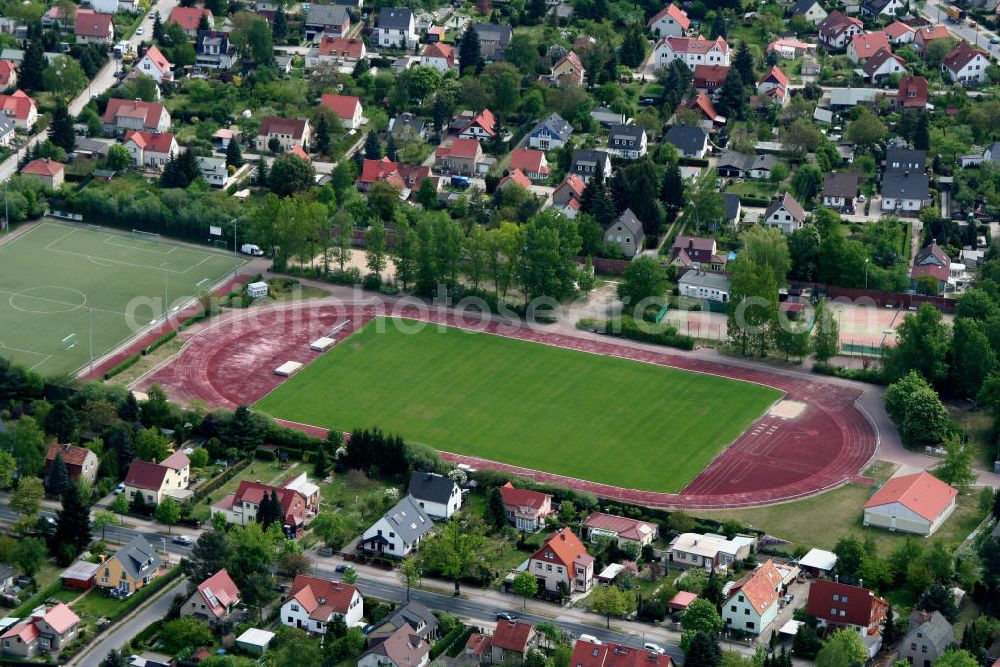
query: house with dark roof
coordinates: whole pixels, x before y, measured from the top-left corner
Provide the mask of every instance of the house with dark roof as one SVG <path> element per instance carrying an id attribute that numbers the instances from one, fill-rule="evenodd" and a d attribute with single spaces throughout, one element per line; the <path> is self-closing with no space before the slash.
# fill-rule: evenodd
<path id="1" fill-rule="evenodd" d="M 886 151 L 886 157 L 884 161 L 884 172 L 889 173 L 926 173 L 927 151 L 923 150 L 903 148 L 888 148 Z"/>
<path id="2" fill-rule="evenodd" d="M 142 588 L 158 576 L 161 560 L 155 548 L 149 544 L 142 535 L 138 535 L 104 562 L 95 575 L 95 585 L 100 588 L 113 590 L 123 594 L 130 594 Z"/>
<path id="3" fill-rule="evenodd" d="M 573 132 L 572 126 L 554 111 L 535 125 L 528 135 L 528 143 L 531 148 L 545 151 L 563 147 Z"/>
<path id="4" fill-rule="evenodd" d="M 724 178 L 757 179 L 769 179 L 773 168 L 780 162 L 775 156 L 769 154 L 753 155 L 742 154 L 734 150 L 726 149 L 718 160 L 716 169 L 719 176 Z"/>
<path id="5" fill-rule="evenodd" d="M 950 258 L 933 239 L 931 244 L 921 249 L 915 257 L 910 271 L 911 289 L 916 289 L 919 285 L 919 280 L 924 277 L 932 277 L 938 282 L 938 294 L 944 293 L 950 273 Z"/>
<path id="6" fill-rule="evenodd" d="M 603 126 L 608 127 L 615 124 L 626 124 L 626 115 L 612 110 L 605 107 L 596 107 L 590 111 L 590 115 L 593 119 Z"/>
<path id="7" fill-rule="evenodd" d="M 684 125 L 673 125 L 664 136 L 665 141 L 676 147 L 682 157 L 703 159 L 708 151 L 708 133 L 701 128 Z"/>
<path id="8" fill-rule="evenodd" d="M 990 58 L 985 52 L 972 46 L 965 42 L 961 42 L 942 59 L 940 67 L 943 75 L 948 80 L 966 85 L 974 85 L 986 82 L 989 78 L 987 73 L 990 63 Z"/>
<path id="9" fill-rule="evenodd" d="M 801 16 L 814 25 L 818 25 L 827 17 L 828 13 L 817 0 L 797 0 L 793 6 L 792 12 L 794 16 Z"/>
<path id="10" fill-rule="evenodd" d="M 391 48 L 406 49 L 411 48 L 418 43 L 418 36 L 416 32 L 415 21 L 412 11 L 407 8 L 395 8 L 387 7 L 379 10 L 378 22 L 374 32 L 374 44 L 383 48 Z"/>
<path id="11" fill-rule="evenodd" d="M 894 17 L 900 15 L 908 10 L 908 2 L 905 0 L 862 0 L 860 7 L 860 12 L 862 15 L 872 19 L 876 19 L 882 16 Z"/>
<path id="12" fill-rule="evenodd" d="M 200 30 L 197 35 L 195 46 L 196 59 L 195 64 L 195 71 L 210 70 L 227 70 L 231 68 L 237 57 L 235 46 L 230 43 L 228 34 L 224 32 L 208 30 Z"/>
<path id="13" fill-rule="evenodd" d="M 437 619 L 429 609 L 419 602 L 411 601 L 396 609 L 376 624 L 375 628 L 366 634 L 367 642 L 369 647 L 376 645 L 402 627 L 408 627 L 412 633 L 427 641 L 433 642 L 440 637 L 439 627 Z"/>
<path id="14" fill-rule="evenodd" d="M 612 167 L 609 153 L 600 150 L 582 149 L 577 149 L 573 151 L 569 173 L 578 176 L 584 183 L 588 183 L 591 179 L 601 174 L 605 180 L 610 179 L 612 172 Z"/>
<path id="15" fill-rule="evenodd" d="M 908 631 L 900 643 L 899 648 L 899 658 L 905 660 L 915 667 L 932 667 L 938 659 L 950 648 L 956 645 L 956 640 L 954 628 L 938 610 L 930 613 L 919 610 L 913 610 L 910 615 L 908 623 Z"/>
<path id="16" fill-rule="evenodd" d="M 776 619 L 779 608 L 779 594 L 782 588 L 783 577 L 770 559 L 750 573 L 735 582 L 729 590 L 728 595 L 723 605 L 722 614 L 727 630 L 735 630 L 753 635 L 762 635 Z"/>
<path id="17" fill-rule="evenodd" d="M 644 229 L 642 224 L 630 209 L 626 209 L 615 221 L 611 223 L 605 231 L 604 238 L 605 243 L 619 246 L 625 256 L 630 259 L 634 258 L 643 248 L 645 237 Z"/>
<path id="18" fill-rule="evenodd" d="M 541 492 L 515 488 L 511 482 L 506 482 L 499 490 L 508 520 L 517 530 L 527 532 L 535 532 L 544 526 L 546 518 L 555 512 L 552 507 L 552 496 Z"/>
<path id="19" fill-rule="evenodd" d="M 705 238 L 679 235 L 673 243 L 670 256 L 671 264 L 683 268 L 703 268 L 715 272 L 723 271 L 727 262 L 727 257 L 719 252 L 715 239 L 709 237 Z"/>
<path id="20" fill-rule="evenodd" d="M 876 53 L 867 59 L 863 64 L 862 69 L 866 80 L 876 84 L 880 84 L 893 76 L 901 76 L 907 72 L 905 60 L 898 56 L 893 54 L 887 49 L 879 49 Z"/>
<path id="21" fill-rule="evenodd" d="M 620 516 L 598 512 L 593 512 L 582 524 L 583 532 L 591 542 L 596 542 L 602 537 L 614 539 L 620 547 L 629 543 L 634 544 L 640 548 L 653 543 L 658 535 L 658 528 L 656 524 Z"/>
<path id="22" fill-rule="evenodd" d="M 536 576 L 541 587 L 550 592 L 558 591 L 561 584 L 569 593 L 589 591 L 593 585 L 594 577 L 594 558 L 588 554 L 586 548 L 568 526 L 549 536 L 540 548 L 529 558 L 527 571 Z"/>
<path id="23" fill-rule="evenodd" d="M 726 220 L 731 227 L 735 228 L 740 221 L 742 213 L 742 206 L 739 194 L 729 193 L 721 193 L 725 203 L 726 215 Z"/>
<path id="24" fill-rule="evenodd" d="M 86 448 L 68 444 L 54 444 L 49 447 L 45 459 L 44 474 L 46 481 L 57 456 L 61 458 L 66 468 L 70 480 L 82 480 L 88 485 L 92 485 L 95 481 L 100 461 L 94 452 Z"/>
<path id="25" fill-rule="evenodd" d="M 209 578 L 198 584 L 195 591 L 185 602 L 181 608 L 180 613 L 183 617 L 189 615 L 213 623 L 224 623 L 232 620 L 232 615 L 240 601 L 240 591 L 224 567 Z"/>
<path id="26" fill-rule="evenodd" d="M 789 234 L 801 228 L 805 221 L 806 214 L 803 208 L 791 194 L 787 192 L 772 201 L 764 213 L 763 222 L 767 226 L 779 228 L 785 235 Z"/>
<path id="27" fill-rule="evenodd" d="M 845 628 L 857 631 L 861 637 L 870 656 L 874 657 L 881 645 L 881 628 L 890 604 L 869 589 L 833 581 L 820 579 L 812 581 L 809 590 L 805 613 L 815 617 L 819 622 L 820 627 L 833 630 Z"/>
<path id="28" fill-rule="evenodd" d="M 358 659 L 357 667 L 423 667 L 429 663 L 430 643 L 410 631 L 409 626 L 403 626 L 371 648 Z"/>
<path id="29" fill-rule="evenodd" d="M 647 151 L 647 137 L 645 129 L 638 125 L 615 125 L 610 128 L 608 140 L 608 153 L 624 159 L 632 160 L 637 159 L 645 155 Z"/>
<path id="30" fill-rule="evenodd" d="M 956 489 L 925 471 L 894 477 L 887 482 L 866 502 L 863 522 L 865 526 L 872 525 L 898 531 L 913 533 L 926 536 L 934 533 L 955 509 L 958 493 Z M 942 258 L 948 259 L 935 243 L 920 252 L 915 259 L 915 267 L 927 263 L 941 266 Z M 946 275 L 951 261 L 943 261 Z"/>
<path id="31" fill-rule="evenodd" d="M 34 609 L 29 616 L 7 627 L 0 636 L 0 654 L 14 658 L 29 659 L 41 653 L 58 654 L 61 649 L 76 638 L 80 625 L 80 618 L 63 602 L 48 608 L 44 605 Z"/>
<path id="32" fill-rule="evenodd" d="M 509 24 L 475 23 L 474 27 L 479 37 L 481 56 L 486 62 L 503 61 L 503 56 L 512 39 L 512 29 Z"/>
<path id="33" fill-rule="evenodd" d="M 929 178 L 926 173 L 896 172 L 887 172 L 882 176 L 881 191 L 882 198 L 880 207 L 883 212 L 891 212 L 904 215 L 914 215 L 931 203 L 929 188 Z"/>
<path id="34" fill-rule="evenodd" d="M 350 27 L 350 15 L 346 6 L 335 4 L 323 4 L 311 3 L 305 22 L 305 33 L 307 41 L 313 41 L 323 36 L 337 38 L 346 37 Z"/>
<path id="35" fill-rule="evenodd" d="M 857 204 L 857 199 L 859 192 L 859 176 L 857 172 L 834 172 L 826 173 L 821 193 L 823 205 L 842 212 L 853 212 Z"/>
<path id="36" fill-rule="evenodd" d="M 433 526 L 432 520 L 419 506 L 414 498 L 408 494 L 365 531 L 358 545 L 367 552 L 401 558 L 405 557 L 418 548 L 421 541 L 431 530 Z"/>
<path id="37" fill-rule="evenodd" d="M 133 460 L 123 482 L 124 486 L 123 494 L 131 501 L 135 499 L 136 494 L 141 494 L 147 505 L 157 505 L 168 495 L 176 500 L 183 501 L 190 497 L 191 493 L 188 489 L 190 469 L 190 460 L 183 451 L 177 451 L 160 463 L 142 461 L 138 459 Z"/>
<path id="38" fill-rule="evenodd" d="M 831 49 L 844 49 L 853 37 L 864 32 L 864 23 L 856 18 L 848 16 L 838 11 L 833 11 L 818 24 L 818 38 L 821 43 Z"/>
<path id="39" fill-rule="evenodd" d="M 363 616 L 363 599 L 355 585 L 304 575 L 296 575 L 289 596 L 281 605 L 280 620 L 283 625 L 302 629 L 310 633 L 326 634 L 329 624 L 339 616 L 349 628 L 360 624 Z"/>
<path id="40" fill-rule="evenodd" d="M 434 473 L 414 472 L 411 477 L 408 489 L 408 494 L 417 504 L 424 513 L 434 519 L 448 519 L 460 509 L 462 504 L 462 491 L 456 482 L 450 478 Z"/>

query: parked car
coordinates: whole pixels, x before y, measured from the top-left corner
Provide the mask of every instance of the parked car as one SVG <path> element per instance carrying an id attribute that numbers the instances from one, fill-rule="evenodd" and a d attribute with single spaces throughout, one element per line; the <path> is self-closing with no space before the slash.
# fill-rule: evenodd
<path id="1" fill-rule="evenodd" d="M 123 483 L 119 483 L 115 488 L 113 492 L 116 496 L 120 494 L 124 491 L 125 487 L 124 481 Z"/>
<path id="2" fill-rule="evenodd" d="M 337 565 L 335 568 L 335 572 L 340 573 L 344 573 L 349 570 L 352 569 L 351 566 L 344 564 L 340 564 L 342 565 Z"/>
<path id="3" fill-rule="evenodd" d="M 499 612 L 496 616 L 496 620 L 499 621 L 503 620 L 504 621 L 512 622 L 516 621 L 516 617 L 508 612 Z"/>
<path id="4" fill-rule="evenodd" d="M 644 649 L 653 652 L 657 653 L 662 655 L 666 653 L 665 649 L 657 644 L 650 642 L 646 642 L 644 645 Z"/>
<path id="5" fill-rule="evenodd" d="M 172 542 L 176 544 L 187 546 L 192 544 L 193 540 L 189 537 L 185 535 L 178 535 L 173 538 Z"/>
<path id="6" fill-rule="evenodd" d="M 140 26 L 135 30 L 135 35 L 143 35 L 145 31 L 144 32 L 144 27 Z"/>

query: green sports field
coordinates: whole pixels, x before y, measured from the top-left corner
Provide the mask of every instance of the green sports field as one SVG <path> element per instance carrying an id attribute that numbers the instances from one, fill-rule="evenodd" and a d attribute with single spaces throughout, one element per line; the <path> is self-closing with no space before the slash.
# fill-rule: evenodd
<path id="1" fill-rule="evenodd" d="M 380 334 L 374 321 L 278 387 L 255 406 L 265 414 L 304 423 L 344 430 L 373 427 L 443 450 L 628 488 L 667 492 L 679 491 L 780 396 L 780 391 L 747 383 L 496 336 L 428 326 L 418 333 L 402 333 L 390 320 Z"/>
<path id="2" fill-rule="evenodd" d="M 163 314 L 165 284 L 168 301 L 175 306 L 223 278 L 244 262 L 229 254 L 180 246 L 155 237 L 98 229 L 88 225 L 45 222 L 0 246 L 0 355 L 45 374 L 72 373 L 89 362 L 91 324 L 95 359 L 111 350 Z"/>

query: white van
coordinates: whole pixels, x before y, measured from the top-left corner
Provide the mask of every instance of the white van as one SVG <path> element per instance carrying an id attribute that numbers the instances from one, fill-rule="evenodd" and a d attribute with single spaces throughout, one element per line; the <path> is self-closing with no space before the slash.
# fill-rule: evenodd
<path id="1" fill-rule="evenodd" d="M 263 252 L 260 247 L 254 244 L 243 244 L 241 247 L 241 253 L 252 256 L 263 256 Z"/>

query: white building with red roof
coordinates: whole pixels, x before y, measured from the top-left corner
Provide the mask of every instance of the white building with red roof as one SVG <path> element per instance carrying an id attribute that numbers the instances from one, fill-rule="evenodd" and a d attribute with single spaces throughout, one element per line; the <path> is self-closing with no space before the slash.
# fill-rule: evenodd
<path id="1" fill-rule="evenodd" d="M 34 100 L 21 90 L 17 90 L 12 95 L 0 95 L 0 112 L 14 122 L 16 128 L 30 130 L 37 120 L 38 116 L 37 106 Z"/>
<path id="2" fill-rule="evenodd" d="M 497 183 L 497 190 L 503 190 L 512 185 L 517 185 L 529 191 L 533 182 L 519 169 L 512 169 Z"/>
<path id="3" fill-rule="evenodd" d="M 538 579 L 541 589 L 552 592 L 560 590 L 560 583 L 568 593 L 585 592 L 590 591 L 594 581 L 594 558 L 588 554 L 585 546 L 570 528 L 564 528 L 549 536 L 541 547 L 531 557 L 528 562 L 528 571 Z"/>
<path id="4" fill-rule="evenodd" d="M 761 635 L 777 618 L 779 607 L 778 601 L 783 577 L 770 559 L 750 573 L 734 583 L 723 606 L 722 615 L 727 629 L 739 631 L 754 635 Z"/>
<path id="5" fill-rule="evenodd" d="M 173 66 L 155 45 L 150 47 L 135 65 L 135 70 L 153 79 L 158 83 L 173 80 L 172 70 Z"/>
<path id="6" fill-rule="evenodd" d="M 647 29 L 658 38 L 671 37 L 683 37 L 691 26 L 691 22 L 685 12 L 671 2 L 647 22 Z"/>
<path id="7" fill-rule="evenodd" d="M 849 60 L 856 64 L 861 64 L 880 50 L 891 51 L 887 35 L 883 32 L 874 32 L 872 33 L 859 34 L 852 37 L 846 52 Z"/>
<path id="8" fill-rule="evenodd" d="M 586 71 L 578 55 L 574 51 L 569 51 L 553 65 L 548 76 L 542 77 L 542 82 L 552 86 L 560 87 L 568 83 L 578 86 L 584 85 Z"/>
<path id="9" fill-rule="evenodd" d="M 179 7 L 174 8 L 171 12 L 166 22 L 168 24 L 179 24 L 189 38 L 193 38 L 197 36 L 200 22 L 203 15 L 207 18 L 210 31 L 214 26 L 214 17 L 211 11 L 206 8 L 190 7 Z"/>
<path id="10" fill-rule="evenodd" d="M 303 575 L 297 575 L 293 582 L 290 595 L 281 606 L 280 620 L 283 625 L 302 629 L 310 633 L 325 634 L 329 623 L 337 616 L 341 617 L 349 628 L 359 625 L 363 616 L 363 597 L 354 585 Z"/>
<path id="11" fill-rule="evenodd" d="M 258 136 L 254 138 L 253 143 L 254 149 L 260 153 L 270 149 L 271 139 L 277 139 L 279 152 L 287 152 L 297 145 L 301 147 L 309 143 L 311 136 L 311 128 L 308 120 L 295 118 L 282 118 L 274 116 L 269 116 L 262 119 Z"/>
<path id="12" fill-rule="evenodd" d="M 897 20 L 887 26 L 884 31 L 891 45 L 901 45 L 911 43 L 915 37 L 916 31 L 914 28 L 902 22 Z"/>
<path id="13" fill-rule="evenodd" d="M 591 542 L 595 542 L 602 537 L 609 537 L 615 539 L 620 546 L 630 542 L 640 547 L 651 544 L 655 541 L 658 535 L 658 528 L 656 524 L 620 516 L 598 512 L 594 512 L 583 522 L 583 529 Z"/>
<path id="14" fill-rule="evenodd" d="M 912 41 L 916 49 L 922 53 L 926 50 L 927 45 L 934 40 L 947 39 L 951 37 L 950 33 L 947 27 L 943 25 L 933 25 L 931 26 L 925 26 L 918 28 L 913 36 Z"/>
<path id="15" fill-rule="evenodd" d="M 463 175 L 471 175 L 477 173 L 483 160 L 483 154 L 480 142 L 475 139 L 458 138 L 447 140 L 435 148 L 435 166 L 438 170 Z"/>
<path id="16" fill-rule="evenodd" d="M 472 115 L 471 119 L 459 132 L 459 137 L 463 139 L 470 139 L 483 140 L 493 138 L 496 134 L 496 119 L 493 113 L 488 109 L 483 109 L 480 113 Z"/>
<path id="17" fill-rule="evenodd" d="M 312 67 L 318 62 L 339 64 L 353 66 L 359 61 L 365 58 L 367 50 L 363 40 L 359 38 L 354 38 L 322 36 L 317 51 L 306 58 L 306 65 Z"/>
<path id="18" fill-rule="evenodd" d="M 781 38 L 770 43 L 766 49 L 767 53 L 776 53 L 780 58 L 787 59 L 792 59 L 807 55 L 814 54 L 816 50 L 816 45 L 799 40 L 790 38 Z"/>
<path id="19" fill-rule="evenodd" d="M 34 177 L 41 181 L 49 188 L 55 190 L 62 186 L 64 182 L 65 172 L 63 164 L 46 158 L 40 158 L 28 163 L 18 172 L 23 175 Z"/>
<path id="20" fill-rule="evenodd" d="M 110 135 L 115 134 L 122 135 L 131 130 L 164 133 L 170 129 L 171 121 L 170 115 L 163 104 L 136 100 L 113 98 L 108 100 L 104 115 L 102 116 L 103 132 Z"/>
<path id="21" fill-rule="evenodd" d="M 546 156 L 544 152 L 537 150 L 522 148 L 517 148 L 512 151 L 509 165 L 510 169 L 519 169 L 526 176 L 533 181 L 544 180 L 548 177 L 550 170 L 548 166 Z"/>
<path id="22" fill-rule="evenodd" d="M 941 71 L 946 79 L 966 85 L 983 83 L 989 80 L 987 70 L 990 64 L 989 56 L 983 51 L 973 47 L 965 42 L 961 42 L 950 52 L 944 57 L 941 63 Z"/>
<path id="23" fill-rule="evenodd" d="M 130 131 L 125 136 L 122 145 L 129 151 L 132 167 L 147 167 L 158 170 L 162 170 L 163 166 L 173 157 L 179 153 L 179 146 L 174 135 L 169 133 L 161 133 Z"/>
<path id="24" fill-rule="evenodd" d="M 692 70 L 700 64 L 730 66 L 730 49 L 725 39 L 720 36 L 714 40 L 709 40 L 700 35 L 696 38 L 682 37 L 667 37 L 662 39 L 655 45 L 653 55 L 656 69 L 661 69 L 668 66 L 673 60 L 681 60 Z"/>
<path id="25" fill-rule="evenodd" d="M 57 444 L 51 445 L 46 453 L 44 471 L 45 476 L 48 476 L 57 457 L 61 458 L 66 468 L 69 479 L 74 480 L 82 479 L 87 485 L 92 485 L 95 481 L 99 466 L 99 460 L 97 456 L 92 450 L 82 447 L 69 444 Z"/>
<path id="26" fill-rule="evenodd" d="M 515 488 L 510 481 L 498 488 L 499 490 L 509 522 L 519 531 L 534 532 L 543 527 L 547 517 L 554 513 L 552 506 L 552 496 L 541 492 Z"/>
<path id="27" fill-rule="evenodd" d="M 864 516 L 864 526 L 872 525 L 895 531 L 908 532 L 926 536 L 934 533 L 955 509 L 958 491 L 954 488 L 925 471 L 913 474 L 900 476 L 889 480 L 865 503 Z M 947 273 L 948 262 L 944 266 Z"/>
<path id="28" fill-rule="evenodd" d="M 434 69 L 443 75 L 456 67 L 457 63 L 455 49 L 450 45 L 439 42 L 435 42 L 426 46 L 421 54 L 420 65 Z"/>
<path id="29" fill-rule="evenodd" d="M 186 500 L 191 496 L 191 492 L 187 490 L 189 482 L 190 460 L 184 452 L 178 451 L 164 459 L 162 463 L 150 462 L 134 459 L 125 477 L 123 494 L 132 502 L 137 494 L 142 494 L 147 505 L 158 505 L 164 497 L 169 496 L 180 501 Z"/>
<path id="30" fill-rule="evenodd" d="M 864 32 L 864 25 L 862 21 L 854 17 L 848 16 L 839 11 L 832 11 L 818 26 L 818 38 L 821 43 L 830 48 L 835 49 L 845 48 L 853 37 Z"/>
<path id="31" fill-rule="evenodd" d="M 233 611 L 240 601 L 240 591 L 225 568 L 224 568 L 199 584 L 194 592 L 183 605 L 180 612 L 182 616 L 191 616 L 214 623 L 220 623 L 228 621 Z"/>
<path id="32" fill-rule="evenodd" d="M 0 637 L 0 654 L 16 658 L 31 658 L 42 652 L 57 654 L 62 647 L 76 638 L 80 624 L 80 619 L 66 604 L 60 603 L 50 608 L 43 606 L 36 608 L 29 617 L 9 627 Z"/>
<path id="33" fill-rule="evenodd" d="M 865 78 L 871 82 L 878 83 L 894 75 L 903 75 L 907 73 L 905 60 L 885 49 L 881 49 L 867 60 L 862 68 L 865 74 Z"/>
<path id="34" fill-rule="evenodd" d="M 102 14 L 79 8 L 76 12 L 74 33 L 77 43 L 86 44 L 111 44 L 114 40 L 114 33 L 113 16 L 109 14 Z"/>
<path id="35" fill-rule="evenodd" d="M 321 98 L 320 105 L 333 112 L 340 120 L 343 127 L 348 130 L 356 130 L 362 125 L 363 119 L 363 109 L 359 97 L 333 94 L 323 94 Z"/>
<path id="36" fill-rule="evenodd" d="M 284 532 L 291 537 L 297 537 L 303 528 L 308 514 L 306 499 L 302 494 L 294 490 L 270 485 L 243 479 L 235 492 L 228 494 L 212 506 L 211 515 L 222 514 L 228 523 L 236 525 L 246 525 L 258 520 L 258 513 L 265 497 L 272 498 L 276 496 L 281 507 L 282 513 L 281 519 Z"/>
<path id="37" fill-rule="evenodd" d="M 757 95 L 762 96 L 773 94 L 770 92 L 779 88 L 782 92 L 781 98 L 784 99 L 787 92 L 788 84 L 788 78 L 780 68 L 775 65 L 771 69 L 757 84 Z"/>
<path id="38" fill-rule="evenodd" d="M 9 60 L 0 60 L 0 90 L 6 90 L 15 87 L 17 82 L 17 70 L 15 64 Z"/>

